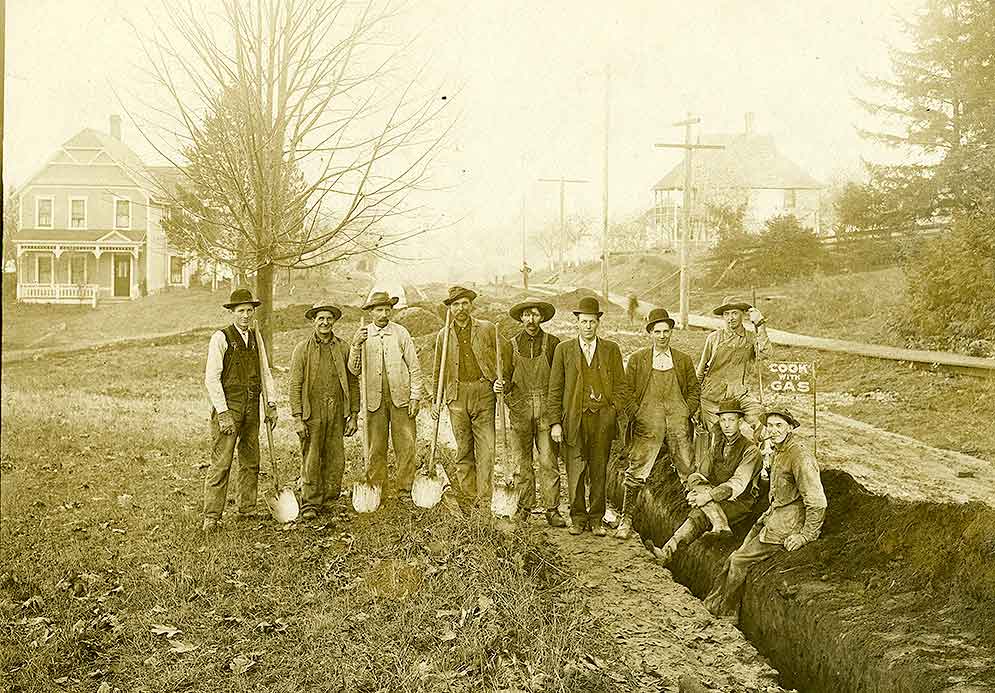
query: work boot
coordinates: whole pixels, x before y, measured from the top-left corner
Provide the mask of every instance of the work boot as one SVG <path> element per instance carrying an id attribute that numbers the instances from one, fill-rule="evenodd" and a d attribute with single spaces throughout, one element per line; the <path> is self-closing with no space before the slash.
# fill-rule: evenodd
<path id="1" fill-rule="evenodd" d="M 566 527 L 566 523 L 556 508 L 547 510 L 545 515 L 548 525 L 555 528 L 561 528 Z"/>
<path id="2" fill-rule="evenodd" d="M 203 533 L 212 533 L 216 532 L 219 528 L 219 524 L 217 519 L 208 517 L 203 520 L 202 529 Z"/>
<path id="3" fill-rule="evenodd" d="M 667 566 L 678 548 L 678 546 L 673 537 L 665 543 L 663 547 L 658 548 L 654 547 L 653 551 L 654 555 L 663 566 Z"/>
<path id="4" fill-rule="evenodd" d="M 668 564 L 682 544 L 696 537 L 697 533 L 691 520 L 685 520 L 678 528 L 673 535 L 666 543 L 663 547 L 653 549 L 654 556 L 665 566 Z"/>
<path id="5" fill-rule="evenodd" d="M 572 522 L 569 528 L 569 534 L 574 536 L 578 536 L 582 534 L 584 530 L 584 522 L 578 520 Z"/>
<path id="6" fill-rule="evenodd" d="M 632 519 L 635 501 L 638 491 L 636 488 L 625 487 L 622 510 L 619 525 L 613 536 L 617 539 L 622 540 L 626 540 L 630 538 L 632 534 Z"/>
<path id="7" fill-rule="evenodd" d="M 711 528 L 707 533 L 716 535 L 722 537 L 727 537 L 733 535 L 728 523 L 726 515 L 717 502 L 711 502 L 700 508 L 711 523 Z"/>
<path id="8" fill-rule="evenodd" d="M 593 526 L 592 531 L 593 535 L 597 537 L 603 537 L 607 535 L 607 530 L 602 522 L 598 522 Z"/>

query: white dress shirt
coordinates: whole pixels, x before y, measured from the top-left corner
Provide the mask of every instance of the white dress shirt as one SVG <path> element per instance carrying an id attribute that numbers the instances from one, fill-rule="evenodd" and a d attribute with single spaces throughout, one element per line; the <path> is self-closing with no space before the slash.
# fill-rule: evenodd
<path id="1" fill-rule="evenodd" d="M 581 337 L 579 340 L 580 345 L 588 366 L 592 365 L 593 360 L 597 346 L 597 336 L 590 342 L 585 342 Z"/>
<path id="2" fill-rule="evenodd" d="M 669 347 L 665 350 L 661 352 L 654 347 L 653 352 L 653 370 L 664 371 L 673 369 L 673 359 L 671 350 Z"/>

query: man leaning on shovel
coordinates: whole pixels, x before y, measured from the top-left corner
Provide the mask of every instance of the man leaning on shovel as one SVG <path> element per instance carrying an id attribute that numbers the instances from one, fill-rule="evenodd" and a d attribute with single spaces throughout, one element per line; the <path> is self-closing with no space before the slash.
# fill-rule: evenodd
<path id="1" fill-rule="evenodd" d="M 229 301 L 223 305 L 232 315 L 232 324 L 212 334 L 209 346 L 205 375 L 205 384 L 211 403 L 212 458 L 205 479 L 203 532 L 216 530 L 224 509 L 230 472 L 236 447 L 238 451 L 237 505 L 240 519 L 251 519 L 257 516 L 255 511 L 259 466 L 259 415 L 262 378 L 266 379 L 266 391 L 271 399 L 266 405 L 265 422 L 272 428 L 276 424 L 275 385 L 270 370 L 261 366 L 262 345 L 257 343 L 257 333 L 251 326 L 255 309 L 261 304 L 248 289 L 238 288 L 231 293 Z"/>
<path id="2" fill-rule="evenodd" d="M 384 292 L 374 292 L 362 308 L 371 314 L 373 322 L 359 329 L 354 337 L 350 351 L 349 368 L 354 375 L 362 377 L 363 352 L 365 348 L 367 421 L 365 432 L 369 453 L 368 477 L 374 486 L 384 487 L 387 474 L 388 435 L 392 438 L 397 464 L 396 492 L 398 499 L 409 499 L 415 472 L 416 432 L 416 418 L 422 391 L 422 376 L 415 345 L 407 329 L 392 320 L 393 310 L 399 299 Z"/>
<path id="3" fill-rule="evenodd" d="M 514 450 L 518 461 L 515 482 L 519 500 L 519 517 L 527 520 L 536 501 L 536 476 L 533 466 L 533 450 L 538 452 L 538 484 L 547 522 L 552 527 L 562 528 L 567 524 L 559 513 L 560 491 L 560 474 L 557 462 L 559 447 L 551 438 L 549 427 L 542 424 L 554 351 L 560 339 L 542 329 L 541 324 L 550 320 L 556 313 L 552 304 L 531 297 L 509 309 L 509 315 L 523 325 L 523 329 L 511 339 L 512 357 L 506 377 L 508 381 L 505 400 L 509 408 Z"/>
<path id="4" fill-rule="evenodd" d="M 329 302 L 318 302 L 305 312 L 305 318 L 313 323 L 314 332 L 295 346 L 291 360 L 289 396 L 295 431 L 301 440 L 303 457 L 302 474 L 302 519 L 313 519 L 321 511 L 330 511 L 340 495 L 345 464 L 344 437 L 353 435 L 357 429 L 359 394 L 357 378 L 348 370 L 349 344 L 333 334 L 333 327 L 343 313 L 339 307 Z"/>

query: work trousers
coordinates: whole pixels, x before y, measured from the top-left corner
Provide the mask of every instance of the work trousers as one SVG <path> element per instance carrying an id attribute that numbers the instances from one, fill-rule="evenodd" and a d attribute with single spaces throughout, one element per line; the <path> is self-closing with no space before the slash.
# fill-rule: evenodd
<path id="1" fill-rule="evenodd" d="M 606 507 L 605 486 L 607 464 L 616 430 L 616 413 L 613 407 L 608 406 L 592 411 L 584 411 L 581 418 L 578 445 L 563 444 L 569 489 L 570 514 L 572 523 L 590 526 L 603 522 Z M 585 493 L 585 486 L 589 486 L 589 503 Z"/>
<path id="2" fill-rule="evenodd" d="M 734 398 L 745 413 L 740 422 L 740 432 L 748 439 L 756 442 L 756 432 L 760 424 L 761 417 L 764 412 L 759 400 L 751 391 L 744 391 Z M 702 395 L 701 406 L 702 422 L 707 430 L 712 430 L 718 420 L 719 401 L 707 399 Z"/>
<path id="3" fill-rule="evenodd" d="M 628 465 L 625 471 L 624 483 L 627 487 L 637 489 L 642 487 L 648 479 L 662 447 L 666 443 L 672 465 L 682 483 L 693 470 L 693 453 L 690 426 L 685 411 L 681 411 L 677 414 L 667 414 L 659 409 L 643 419 L 637 419 L 631 446 L 628 455 Z"/>
<path id="4" fill-rule="evenodd" d="M 726 561 L 712 591 L 705 600 L 706 607 L 716 616 L 737 616 L 742 597 L 742 592 L 749 568 L 755 564 L 766 560 L 784 550 L 783 545 L 760 542 L 759 537 L 761 526 L 755 525 L 744 540 L 741 546 L 732 553 Z"/>
<path id="5" fill-rule="evenodd" d="M 560 492 L 560 476 L 557 462 L 558 446 L 551 437 L 549 428 L 542 425 L 543 393 L 531 393 L 511 411 L 511 432 L 514 451 L 517 461 L 517 470 L 514 478 L 519 500 L 519 509 L 530 510 L 535 506 L 536 496 L 536 476 L 533 465 L 534 461 L 534 452 L 538 454 L 538 479 L 541 501 L 545 510 L 556 510 L 559 504 Z"/>
<path id="6" fill-rule="evenodd" d="M 368 476 L 371 483 L 382 488 L 386 485 L 387 469 L 388 435 L 392 441 L 397 463 L 396 489 L 398 493 L 409 493 L 413 482 L 416 466 L 415 460 L 416 419 L 408 415 L 408 406 L 398 407 L 386 398 L 375 411 L 367 412 L 367 424 L 365 428 L 369 455 L 369 463 Z"/>
<path id="7" fill-rule="evenodd" d="M 475 499 L 479 507 L 490 509 L 492 493 L 492 476 L 495 451 L 495 411 L 496 397 L 491 384 L 485 380 L 473 381 L 459 381 L 457 397 L 447 405 L 457 447 L 455 467 L 458 492 L 467 500 Z"/>
<path id="8" fill-rule="evenodd" d="M 342 480 L 345 466 L 343 404 L 341 398 L 329 398 L 324 400 L 312 401 L 310 417 L 305 423 L 309 434 L 302 444 L 303 459 L 302 470 L 302 510 L 319 510 L 326 509 L 339 498 L 342 488 Z"/>
<path id="9" fill-rule="evenodd" d="M 218 520 L 224 511 L 230 472 L 236 447 L 238 451 L 238 464 L 236 494 L 238 510 L 242 513 L 251 513 L 255 509 L 259 468 L 259 402 L 258 397 L 247 402 L 244 414 L 231 411 L 235 424 L 235 433 L 228 435 L 224 434 L 219 427 L 216 412 L 212 411 L 210 423 L 213 444 L 211 462 L 206 475 L 204 490 L 204 517 Z"/>

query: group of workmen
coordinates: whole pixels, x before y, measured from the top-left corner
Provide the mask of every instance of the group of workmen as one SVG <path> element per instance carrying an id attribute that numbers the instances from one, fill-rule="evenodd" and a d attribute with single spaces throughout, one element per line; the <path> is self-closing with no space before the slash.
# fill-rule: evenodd
<path id="1" fill-rule="evenodd" d="M 817 464 L 803 441 L 793 432 L 800 422 L 784 407 L 765 410 L 751 384 L 752 367 L 772 353 L 763 315 L 746 301 L 729 297 L 713 310 L 726 324 L 709 335 L 697 364 L 670 344 L 675 322 L 662 307 L 650 310 L 645 327 L 650 344 L 632 354 L 625 366 L 619 344 L 598 335 L 603 312 L 596 297 L 582 297 L 573 311 L 578 335 L 563 340 L 542 328 L 556 314 L 553 304 L 531 297 L 508 310 L 522 328 L 506 339 L 494 323 L 473 317 L 475 291 L 455 285 L 444 300 L 448 320 L 435 339 L 433 418 L 446 407 L 456 443 L 454 490 L 462 505 L 489 509 L 496 484 L 513 484 L 518 500 L 517 518 L 526 522 L 539 500 L 549 526 L 568 527 L 560 512 L 562 458 L 567 472 L 570 533 L 629 539 L 637 499 L 658 460 L 667 460 L 687 496 L 688 517 L 661 547 L 646 540 L 647 547 L 665 566 L 680 548 L 707 533 L 730 535 L 730 527 L 750 516 L 760 496 L 761 478 L 770 479 L 769 506 L 725 564 L 724 572 L 705 602 L 716 615 L 735 616 L 748 567 L 782 550 L 793 551 L 818 537 L 827 505 Z M 347 342 L 333 332 L 343 310 L 329 302 L 317 303 L 304 314 L 314 331 L 294 348 L 289 375 L 290 414 L 301 443 L 301 509 L 305 521 L 332 509 L 340 496 L 345 465 L 344 438 L 357 432 L 361 400 L 366 404 L 364 433 L 368 454 L 366 482 L 386 489 L 388 436 L 396 457 L 395 497 L 409 499 L 416 472 L 416 417 L 427 389 L 409 330 L 392 319 L 399 298 L 375 291 L 362 307 L 372 319 Z M 223 510 L 234 449 L 239 451 L 237 503 L 239 517 L 255 518 L 260 410 L 267 426 L 276 425 L 275 388 L 264 348 L 250 324 L 258 302 L 247 289 L 236 289 L 225 307 L 233 313 L 233 324 L 211 336 L 205 380 L 212 404 L 213 455 L 205 483 L 204 531 L 216 530 Z M 612 445 L 620 438 L 625 490 L 617 526 L 606 519 L 606 478 Z M 496 408 L 500 399 L 508 409 L 514 464 L 495 473 Z M 767 466 L 757 446 L 765 441 L 772 451 Z"/>

